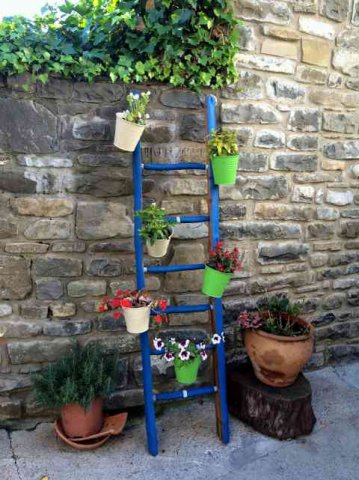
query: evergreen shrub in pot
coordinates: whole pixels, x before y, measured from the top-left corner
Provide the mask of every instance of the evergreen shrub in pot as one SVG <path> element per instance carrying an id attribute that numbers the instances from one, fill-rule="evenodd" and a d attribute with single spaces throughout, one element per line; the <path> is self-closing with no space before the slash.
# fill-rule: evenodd
<path id="1" fill-rule="evenodd" d="M 83 347 L 77 343 L 70 353 L 55 363 L 48 365 L 40 372 L 33 376 L 33 384 L 37 402 L 45 408 L 61 408 L 61 420 L 64 431 L 69 438 L 83 438 L 97 433 L 102 429 L 104 418 L 102 409 L 103 403 L 102 399 L 110 393 L 114 385 L 115 369 L 115 359 L 104 356 L 101 346 L 94 344 L 89 344 Z"/>

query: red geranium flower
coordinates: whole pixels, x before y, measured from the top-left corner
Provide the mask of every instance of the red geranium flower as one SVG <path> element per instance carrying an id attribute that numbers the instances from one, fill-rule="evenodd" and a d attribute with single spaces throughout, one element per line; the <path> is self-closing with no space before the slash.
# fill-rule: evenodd
<path id="1" fill-rule="evenodd" d="M 132 306 L 133 306 L 131 301 L 127 299 L 125 299 L 121 301 L 121 306 L 127 308 L 132 308 Z"/>
<path id="2" fill-rule="evenodd" d="M 116 312 L 114 313 L 113 314 L 113 318 L 118 319 L 122 316 L 121 315 L 120 312 Z"/>

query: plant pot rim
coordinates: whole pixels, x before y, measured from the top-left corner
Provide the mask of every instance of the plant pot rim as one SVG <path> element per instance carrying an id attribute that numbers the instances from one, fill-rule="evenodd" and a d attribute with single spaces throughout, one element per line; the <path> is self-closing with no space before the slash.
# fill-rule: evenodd
<path id="1" fill-rule="evenodd" d="M 126 307 L 120 307 L 124 310 L 132 310 L 136 309 L 135 310 L 151 308 L 153 303 L 152 301 L 151 303 L 146 306 L 143 306 L 139 307 L 141 306 L 136 307 L 138 306 Z"/>
<path id="2" fill-rule="evenodd" d="M 229 275 L 233 275 L 233 272 L 222 272 L 218 270 L 217 269 L 212 267 L 207 264 L 205 264 L 205 268 L 211 269 L 212 270 L 221 274 Z"/>
<path id="3" fill-rule="evenodd" d="M 155 240 L 154 243 L 150 243 L 150 240 L 146 240 L 146 244 L 154 245 L 157 241 L 167 241 L 171 239 L 174 234 L 174 230 L 173 227 L 168 227 L 170 230 L 170 234 L 167 238 L 159 239 Z"/>
<path id="4" fill-rule="evenodd" d="M 123 116 L 125 112 L 117 112 L 116 114 L 116 118 L 119 118 L 124 122 L 128 124 L 137 126 L 138 127 L 143 128 L 147 125 L 138 124 L 134 122 L 131 122 L 123 118 Z"/>
<path id="5" fill-rule="evenodd" d="M 309 333 L 304 335 L 295 336 L 291 336 L 277 335 L 270 333 L 264 331 L 260 329 L 250 329 L 251 332 L 263 337 L 282 342 L 286 343 L 291 342 L 298 342 L 305 341 L 313 337 L 314 337 L 314 326 L 308 321 L 301 317 L 295 317 L 294 323 L 298 323 L 309 328 Z"/>
<path id="6" fill-rule="evenodd" d="M 239 158 L 239 153 L 237 154 L 232 154 L 216 155 L 212 154 L 211 158 L 213 159 L 216 158 L 224 158 L 222 157 L 229 158 Z"/>

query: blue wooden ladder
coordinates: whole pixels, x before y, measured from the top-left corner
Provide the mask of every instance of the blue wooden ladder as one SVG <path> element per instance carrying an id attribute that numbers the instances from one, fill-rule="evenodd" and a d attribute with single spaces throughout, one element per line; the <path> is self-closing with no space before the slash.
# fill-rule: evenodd
<path id="1" fill-rule="evenodd" d="M 153 389 L 151 363 L 151 355 L 157 355 L 162 353 L 150 348 L 148 331 L 140 335 L 142 359 L 144 395 L 148 449 L 150 454 L 158 455 L 158 444 L 154 403 L 158 401 L 184 398 L 207 394 L 215 394 L 217 432 L 219 437 L 225 444 L 229 442 L 229 423 L 226 394 L 225 354 L 223 341 L 213 347 L 214 384 L 198 388 L 154 394 Z M 145 273 L 163 273 L 204 269 L 205 265 L 201 264 L 161 266 L 153 266 L 145 267 L 143 261 L 143 247 L 139 232 L 141 220 L 135 213 L 142 209 L 142 186 L 143 170 L 158 171 L 181 170 L 207 170 L 208 174 L 209 196 L 209 216 L 185 216 L 175 217 L 178 223 L 209 222 L 210 230 L 210 239 L 209 244 L 210 250 L 219 240 L 219 195 L 218 186 L 214 185 L 211 167 L 205 164 L 197 163 L 155 164 L 142 164 L 141 147 L 139 142 L 133 156 L 134 210 L 134 240 L 135 248 L 137 289 L 145 289 Z M 169 306 L 166 310 L 167 314 L 200 312 L 209 311 L 211 319 L 213 333 L 223 334 L 222 299 L 209 299 L 209 304 L 174 306 Z M 206 113 L 208 134 L 216 128 L 216 97 L 209 95 L 206 99 Z"/>

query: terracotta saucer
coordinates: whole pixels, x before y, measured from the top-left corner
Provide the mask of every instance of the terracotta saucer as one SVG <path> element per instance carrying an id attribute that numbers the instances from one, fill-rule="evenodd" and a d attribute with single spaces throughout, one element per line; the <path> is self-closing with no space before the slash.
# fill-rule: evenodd
<path id="1" fill-rule="evenodd" d="M 62 427 L 61 418 L 57 419 L 54 426 L 56 434 L 67 444 L 76 449 L 83 450 L 90 450 L 95 449 L 101 446 L 113 435 L 117 435 L 121 433 L 126 423 L 128 414 L 128 412 L 106 417 L 103 427 L 100 432 L 85 438 L 80 438 L 72 439 L 67 437 Z"/>
<path id="2" fill-rule="evenodd" d="M 127 420 L 128 414 L 127 412 L 114 415 L 105 417 L 104 424 L 101 430 L 96 434 L 83 438 L 73 438 L 70 440 L 77 442 L 82 442 L 99 438 L 109 435 L 119 435 L 123 430 Z"/>

